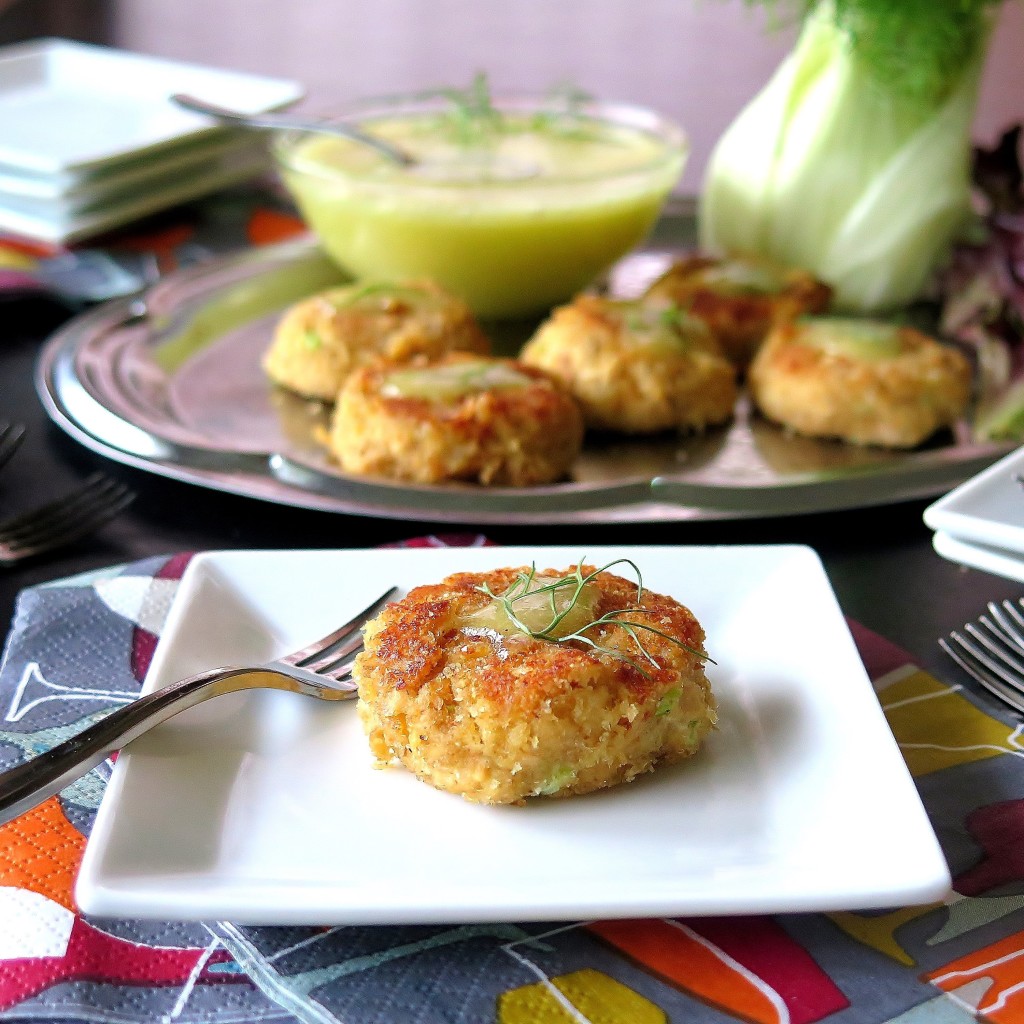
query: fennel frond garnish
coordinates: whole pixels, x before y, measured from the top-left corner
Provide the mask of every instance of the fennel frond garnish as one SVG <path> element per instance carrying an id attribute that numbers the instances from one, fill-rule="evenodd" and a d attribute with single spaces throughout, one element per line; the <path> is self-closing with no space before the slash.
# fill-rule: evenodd
<path id="1" fill-rule="evenodd" d="M 659 663 L 644 645 L 640 634 L 644 632 L 660 636 L 705 661 L 713 661 L 707 655 L 654 626 L 622 617 L 642 611 L 643 584 L 639 568 L 630 559 L 618 559 L 587 573 L 583 571 L 584 562 L 582 558 L 572 572 L 554 578 L 538 575 L 534 564 L 529 571 L 521 572 L 504 592 L 495 594 L 486 582 L 478 587 L 502 612 L 515 631 L 535 639 L 560 644 L 574 641 L 605 655 L 628 663 L 649 679 L 644 664 L 660 668 Z M 637 576 L 635 604 L 592 616 L 588 613 L 581 617 L 578 610 L 586 600 L 587 586 L 596 576 L 618 564 L 628 564 Z M 636 657 L 599 643 L 585 634 L 599 627 L 613 627 L 623 630 L 631 639 L 638 653 Z"/>
<path id="2" fill-rule="evenodd" d="M 414 94 L 420 98 L 440 98 L 448 101 L 447 109 L 437 118 L 436 125 L 445 130 L 454 141 L 466 147 L 485 145 L 509 130 L 521 131 L 525 128 L 569 139 L 589 140 L 605 135 L 599 122 L 586 113 L 586 106 L 595 99 L 592 95 L 567 82 L 558 84 L 546 92 L 542 107 L 523 120 L 514 114 L 511 118 L 495 105 L 488 76 L 483 72 L 477 72 L 468 88 L 439 87 Z"/>

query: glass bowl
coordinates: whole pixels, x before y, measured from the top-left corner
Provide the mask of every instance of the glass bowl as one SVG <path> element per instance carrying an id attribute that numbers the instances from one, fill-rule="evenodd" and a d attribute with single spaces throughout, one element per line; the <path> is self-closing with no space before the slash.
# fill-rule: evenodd
<path id="1" fill-rule="evenodd" d="M 367 146 L 323 134 L 299 131 L 279 134 L 272 146 L 281 178 L 325 252 L 352 276 L 392 280 L 428 277 L 463 298 L 481 318 L 517 318 L 540 314 L 586 287 L 647 236 L 682 172 L 690 148 L 685 132 L 658 114 L 642 107 L 594 101 L 556 102 L 544 97 L 488 98 L 484 106 L 468 110 L 448 96 L 393 97 L 358 106 L 336 117 L 393 142 L 415 157 L 415 165 L 404 167 Z"/>

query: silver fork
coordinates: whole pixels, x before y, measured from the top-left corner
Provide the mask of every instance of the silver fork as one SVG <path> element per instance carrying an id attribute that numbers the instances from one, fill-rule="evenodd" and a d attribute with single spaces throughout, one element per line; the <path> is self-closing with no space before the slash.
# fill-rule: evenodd
<path id="1" fill-rule="evenodd" d="M 25 429 L 21 424 L 5 422 L 0 425 L 0 467 L 7 463 L 18 449 L 25 435 Z"/>
<path id="2" fill-rule="evenodd" d="M 990 601 L 987 606 L 988 614 L 981 614 L 976 623 L 966 623 L 963 632 L 951 630 L 948 641 L 941 637 L 938 642 L 941 648 L 974 679 L 989 692 L 1020 713 L 1024 713 L 1024 598 L 1016 601 L 1005 600 L 1000 605 Z"/>
<path id="3" fill-rule="evenodd" d="M 362 646 L 362 628 L 391 598 L 398 588 L 392 587 L 342 626 L 305 647 L 263 664 L 218 667 L 177 681 L 114 710 L 101 720 L 45 753 L 0 773 L 0 825 L 23 813 L 68 786 L 98 764 L 142 734 L 184 710 L 216 696 L 252 688 L 270 688 L 289 691 L 326 700 L 345 700 L 357 696 L 356 685 L 350 679 L 354 658 Z"/>
<path id="4" fill-rule="evenodd" d="M 82 486 L 64 497 L 0 522 L 0 566 L 8 566 L 64 545 L 91 533 L 110 520 L 134 500 L 135 495 L 127 486 L 111 479 L 99 472 L 89 477 Z"/>

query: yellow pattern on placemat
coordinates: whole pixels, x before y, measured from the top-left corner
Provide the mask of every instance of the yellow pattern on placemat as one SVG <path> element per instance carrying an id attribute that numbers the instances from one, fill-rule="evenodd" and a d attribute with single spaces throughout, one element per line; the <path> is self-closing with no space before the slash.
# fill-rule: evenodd
<path id="1" fill-rule="evenodd" d="M 941 903 L 903 908 L 880 914 L 863 914 L 852 912 L 833 912 L 828 915 L 837 926 L 856 940 L 888 956 L 895 961 L 912 968 L 916 962 L 896 940 L 895 933 L 901 926 L 936 909 Z"/>
<path id="2" fill-rule="evenodd" d="M 1021 754 L 1020 744 L 1013 739 L 1017 730 L 991 717 L 958 693 L 922 670 L 913 670 L 889 685 L 879 686 L 879 697 L 891 728 L 912 774 L 917 777 L 947 768 L 1006 754 Z"/>
<path id="3" fill-rule="evenodd" d="M 508 991 L 498 997 L 497 1024 L 579 1024 L 580 1016 L 591 1024 L 666 1024 L 666 1014 L 647 999 L 604 973 L 589 968 Z M 561 1002 L 558 993 L 577 1011 L 576 1016 Z M 558 991 L 551 992 L 551 985 Z"/>

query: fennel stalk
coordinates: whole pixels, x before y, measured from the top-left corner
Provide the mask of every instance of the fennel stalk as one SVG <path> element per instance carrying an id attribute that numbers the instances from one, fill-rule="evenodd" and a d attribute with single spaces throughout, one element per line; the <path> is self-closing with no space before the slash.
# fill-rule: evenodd
<path id="1" fill-rule="evenodd" d="M 701 247 L 720 254 L 757 254 L 812 271 L 834 288 L 834 308 L 851 313 L 887 313 L 916 299 L 942 262 L 971 215 L 971 130 L 996 0 L 824 0 L 806 4 L 797 43 L 769 81 L 729 126 L 712 151 L 698 208 Z"/>

